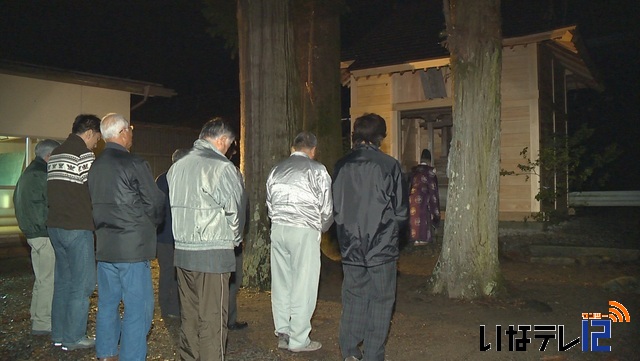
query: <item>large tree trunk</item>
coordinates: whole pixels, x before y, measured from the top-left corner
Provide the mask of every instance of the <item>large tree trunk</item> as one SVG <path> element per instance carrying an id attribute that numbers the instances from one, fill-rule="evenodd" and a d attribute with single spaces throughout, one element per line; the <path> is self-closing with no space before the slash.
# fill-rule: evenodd
<path id="1" fill-rule="evenodd" d="M 254 1 L 238 0 L 238 18 L 241 104 L 241 166 L 245 179 L 250 204 L 249 229 L 245 241 L 244 266 L 244 285 L 267 290 L 270 286 L 270 266 L 269 262 L 270 242 L 270 227 L 265 202 L 265 184 L 268 173 L 273 165 L 288 156 L 292 139 L 299 131 L 308 130 L 315 133 L 319 140 L 318 160 L 324 163 L 330 171 L 342 153 L 340 117 L 339 36 L 339 7 L 332 1 L 309 0 L 305 1 L 277 0 Z"/>
<path id="2" fill-rule="evenodd" d="M 245 183 L 249 201 L 248 232 L 245 237 L 244 264 L 244 285 L 264 290 L 270 288 L 270 229 L 265 200 L 266 195 L 265 182 L 269 171 L 276 162 L 289 155 L 290 140 L 301 125 L 299 95 L 295 95 L 298 83 L 293 48 L 293 34 L 289 16 L 290 12 L 288 0 L 266 0 L 260 1 L 238 0 L 239 59 L 241 110 L 241 169 L 245 177 Z"/>
<path id="3" fill-rule="evenodd" d="M 498 257 L 498 213 L 500 137 L 500 85 L 502 48 L 501 43 L 500 0 L 444 0 L 444 7 L 453 79 L 453 118 L 454 128 L 449 163 L 449 183 L 443 246 L 432 277 L 432 290 L 436 293 L 443 293 L 452 298 L 470 299 L 488 295 L 495 295 L 502 285 Z"/>
<path id="4" fill-rule="evenodd" d="M 335 162 L 343 155 L 340 104 L 340 34 L 339 15 L 343 5 L 341 0 L 298 0 L 292 2 L 293 8 L 293 22 L 295 30 L 295 48 L 299 77 L 299 90 L 302 97 L 302 129 L 313 132 L 318 138 L 319 142 L 317 160 L 323 163 L 331 173 Z"/>

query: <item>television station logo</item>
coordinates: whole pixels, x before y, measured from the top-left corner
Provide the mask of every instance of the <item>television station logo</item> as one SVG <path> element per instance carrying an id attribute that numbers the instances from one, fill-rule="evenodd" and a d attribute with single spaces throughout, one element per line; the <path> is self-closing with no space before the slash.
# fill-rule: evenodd
<path id="1" fill-rule="evenodd" d="M 581 336 L 569 341 L 565 337 L 565 325 L 557 325 L 509 325 L 503 329 L 502 325 L 496 325 L 495 343 L 487 342 L 485 335 L 485 325 L 480 325 L 480 351 L 488 351 L 492 349 L 496 351 L 502 351 L 502 335 L 506 336 L 508 340 L 508 351 L 527 351 L 527 346 L 532 343 L 532 339 L 541 339 L 539 351 L 545 351 L 553 339 L 557 346 L 558 351 L 566 351 L 580 343 L 582 352 L 611 352 L 611 346 L 599 344 L 599 340 L 610 339 L 612 335 L 612 324 L 620 322 L 630 322 L 631 318 L 627 308 L 617 301 L 609 301 L 609 313 L 586 312 L 581 314 Z"/>

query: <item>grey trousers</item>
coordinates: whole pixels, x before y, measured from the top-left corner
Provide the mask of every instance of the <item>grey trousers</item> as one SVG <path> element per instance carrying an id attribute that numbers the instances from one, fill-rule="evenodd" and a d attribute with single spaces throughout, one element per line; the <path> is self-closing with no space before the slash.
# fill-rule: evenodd
<path id="1" fill-rule="evenodd" d="M 51 313 L 54 288 L 55 258 L 55 251 L 48 236 L 26 239 L 31 248 L 31 257 L 32 265 L 35 277 L 35 281 L 33 286 L 30 310 L 32 325 L 32 329 L 38 331 L 51 331 Z"/>
<path id="2" fill-rule="evenodd" d="M 340 325 L 339 342 L 343 358 L 351 356 L 368 361 L 383 361 L 385 354 L 385 345 L 390 325 L 396 294 L 397 264 L 395 260 L 378 266 L 366 267 L 343 265 L 342 310 Z M 364 356 L 357 346 L 363 341 Z"/>
<path id="3" fill-rule="evenodd" d="M 289 349 L 303 348 L 310 344 L 311 319 L 316 307 L 321 264 L 320 255 L 320 232 L 309 228 L 291 227 L 273 223 L 271 231 L 271 271 L 272 279 L 271 288 L 272 310 L 276 335 L 278 333 L 289 335 Z"/>

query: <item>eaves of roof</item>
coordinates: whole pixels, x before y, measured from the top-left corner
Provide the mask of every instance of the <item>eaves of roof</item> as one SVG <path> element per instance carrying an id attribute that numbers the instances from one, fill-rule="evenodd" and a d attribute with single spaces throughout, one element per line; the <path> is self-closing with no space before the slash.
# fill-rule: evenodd
<path id="1" fill-rule="evenodd" d="M 79 85 L 123 91 L 138 95 L 153 97 L 157 96 L 162 97 L 171 97 L 178 94 L 172 89 L 166 88 L 160 84 L 128 79 L 119 78 L 93 74 L 23 63 L 12 62 L 3 60 L 0 63 L 0 73 L 12 75 Z"/>
<path id="2" fill-rule="evenodd" d="M 444 28 L 444 18 L 440 1 L 409 1 L 400 6 L 356 46 L 344 52 L 341 67 L 342 85 L 348 85 L 350 77 L 369 76 L 383 74 L 399 73 L 449 65 L 449 52 L 439 43 L 443 40 L 441 33 Z M 574 80 L 578 86 L 586 86 L 597 89 L 602 89 L 601 83 L 593 70 L 587 53 L 580 39 L 575 25 L 555 21 L 534 2 L 523 8 L 519 6 L 525 2 L 515 1 L 507 4 L 519 3 L 517 9 L 503 8 L 503 47 L 511 47 L 532 44 L 547 44 L 563 63 L 571 73 L 570 79 Z"/>
<path id="3" fill-rule="evenodd" d="M 353 47 L 343 51 L 342 61 L 352 61 L 349 71 L 390 66 L 404 63 L 430 60 L 449 57 L 448 50 L 441 45 L 444 39 L 445 23 L 441 0 L 422 0 L 418 1 L 408 0 L 398 4 L 394 11 L 387 15 L 384 19 Z M 550 15 L 548 10 L 536 1 L 502 1 L 502 31 L 504 39 L 513 39 L 512 43 L 504 43 L 508 46 L 523 41 L 530 41 L 538 34 L 545 34 L 556 29 L 564 29 L 567 25 Z"/>

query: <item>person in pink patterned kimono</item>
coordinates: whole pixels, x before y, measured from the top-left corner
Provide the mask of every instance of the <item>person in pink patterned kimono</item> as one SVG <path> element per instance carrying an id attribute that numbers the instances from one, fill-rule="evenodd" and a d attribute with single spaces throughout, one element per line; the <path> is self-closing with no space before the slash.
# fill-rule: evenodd
<path id="1" fill-rule="evenodd" d="M 429 150 L 424 149 L 421 154 L 421 159 L 419 164 L 412 169 L 409 201 L 410 203 L 410 240 L 415 245 L 426 245 L 432 241 L 433 233 L 440 221 L 439 202 L 438 183 L 435 168 L 431 166 L 431 154 Z"/>

